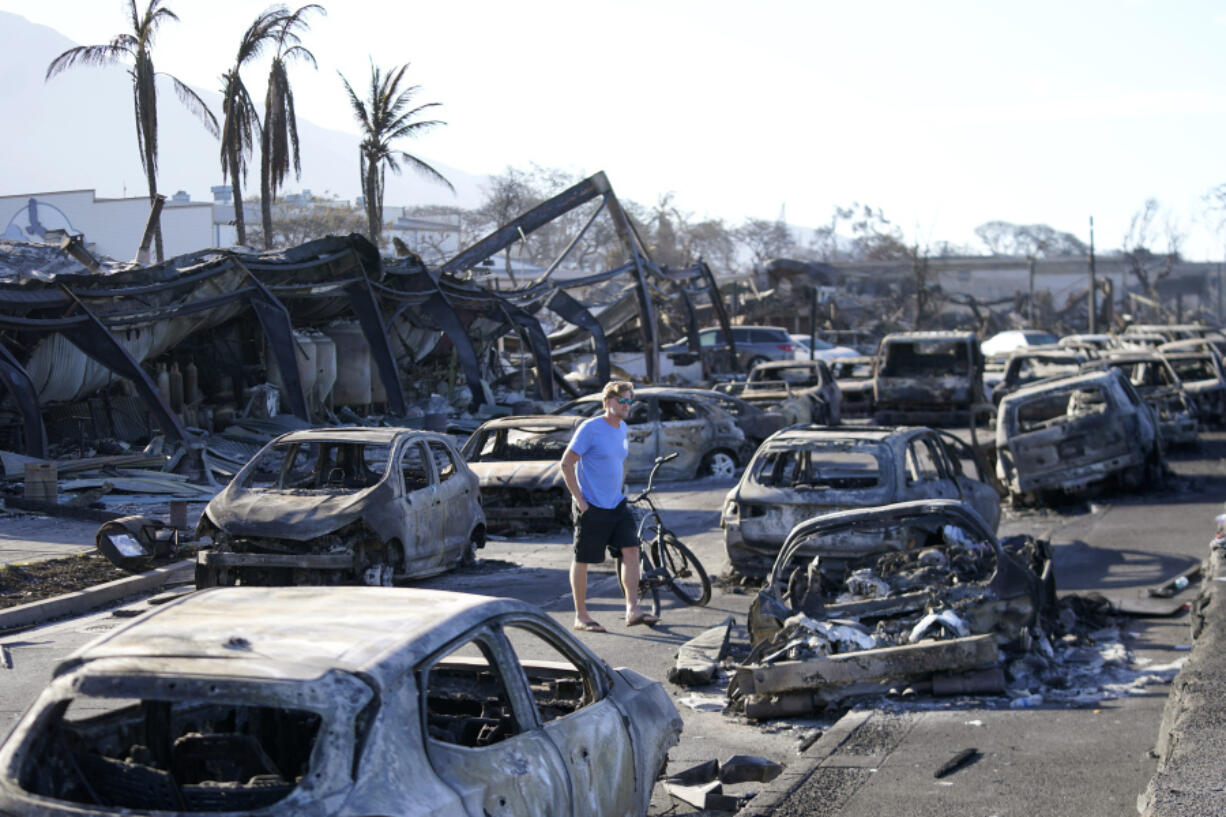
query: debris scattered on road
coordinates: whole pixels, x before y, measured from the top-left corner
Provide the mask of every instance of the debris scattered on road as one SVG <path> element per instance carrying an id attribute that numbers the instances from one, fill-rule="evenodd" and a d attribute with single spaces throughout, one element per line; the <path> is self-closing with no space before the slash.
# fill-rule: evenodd
<path id="1" fill-rule="evenodd" d="M 732 616 L 728 616 L 723 623 L 702 633 L 682 646 L 678 652 L 675 664 L 668 672 L 668 680 L 675 684 L 685 686 L 704 686 L 711 683 L 719 670 L 720 662 L 727 656 L 729 640 L 734 620 Z"/>
<path id="2" fill-rule="evenodd" d="M 972 747 L 963 750 L 959 752 L 939 767 L 934 773 L 934 777 L 938 779 L 943 778 L 956 772 L 972 764 L 978 760 L 981 755 L 976 748 Z"/>

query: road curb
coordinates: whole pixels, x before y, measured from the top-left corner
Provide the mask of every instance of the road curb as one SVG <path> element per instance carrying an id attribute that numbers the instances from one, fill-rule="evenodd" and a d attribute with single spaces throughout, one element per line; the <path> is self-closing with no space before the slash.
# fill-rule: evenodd
<path id="1" fill-rule="evenodd" d="M 811 746 L 796 763 L 788 765 L 783 772 L 760 791 L 734 817 L 766 817 L 771 814 L 830 757 L 842 747 L 850 736 L 874 714 L 874 709 L 852 709 L 844 715 Z"/>
<path id="2" fill-rule="evenodd" d="M 64 595 L 0 610 L 0 632 L 41 624 L 54 619 L 80 615 L 126 597 L 154 590 L 172 581 L 190 579 L 194 573 L 194 561 L 185 560 L 173 564 Z"/>

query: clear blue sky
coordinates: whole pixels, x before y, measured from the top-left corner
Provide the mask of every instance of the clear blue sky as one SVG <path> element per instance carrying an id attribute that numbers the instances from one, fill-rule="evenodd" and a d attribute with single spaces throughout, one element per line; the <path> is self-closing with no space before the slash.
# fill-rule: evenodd
<path id="1" fill-rule="evenodd" d="M 362 86 L 371 59 L 384 67 L 411 61 L 410 74 L 449 125 L 414 144 L 414 152 L 477 174 L 535 162 L 587 174 L 603 168 L 621 195 L 649 204 L 671 190 L 678 205 L 698 216 L 776 218 L 785 206 L 789 223 L 812 227 L 828 221 L 833 206 L 857 201 L 881 207 L 912 242 L 974 243 L 973 226 L 986 221 L 1043 222 L 1086 238 L 1088 217 L 1095 215 L 1099 248 L 1119 246 L 1131 217 L 1150 196 L 1160 200 L 1191 258 L 1222 258 L 1226 235 L 1205 212 L 1204 193 L 1226 179 L 1222 145 L 1226 127 L 1226 2 L 1199 0 L 976 2 L 709 2 L 483 2 L 407 3 L 402 0 L 345 0 L 314 21 L 305 43 L 319 59 L 319 70 L 295 72 L 299 115 L 330 127 L 352 129 L 336 71 Z M 164 27 L 155 52 L 156 66 L 192 84 L 213 89 L 249 21 L 268 4 L 262 0 L 167 0 L 182 22 Z M 125 27 L 123 0 L 0 0 L 0 6 L 85 44 L 104 42 Z M 1153 250 L 1165 250 L 1166 239 L 1157 230 Z"/>

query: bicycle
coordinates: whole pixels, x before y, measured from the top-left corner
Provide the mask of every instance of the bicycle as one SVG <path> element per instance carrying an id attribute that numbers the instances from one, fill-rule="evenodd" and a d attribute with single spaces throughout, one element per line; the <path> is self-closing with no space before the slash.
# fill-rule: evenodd
<path id="1" fill-rule="evenodd" d="M 649 496 L 653 489 L 654 478 L 661 465 L 679 455 L 674 453 L 656 458 L 645 489 L 637 496 L 626 500 L 631 504 L 646 503 L 647 509 L 638 526 L 638 537 L 640 544 L 640 601 L 649 599 L 652 614 L 658 616 L 660 611 L 659 590 L 664 585 L 683 603 L 689 606 L 705 606 L 711 599 L 711 582 L 705 570 L 693 552 L 677 538 L 675 534 L 665 527 L 659 512 Z M 617 559 L 617 576 L 624 593 L 621 575 L 621 560 Z"/>

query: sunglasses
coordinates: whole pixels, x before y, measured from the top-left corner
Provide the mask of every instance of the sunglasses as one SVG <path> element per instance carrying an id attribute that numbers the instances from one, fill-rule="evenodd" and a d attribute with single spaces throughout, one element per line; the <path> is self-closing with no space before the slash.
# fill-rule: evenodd
<path id="1" fill-rule="evenodd" d="M 630 405 L 634 402 L 633 398 L 619 397 L 621 398 L 616 398 L 616 402 L 625 405 Z"/>

